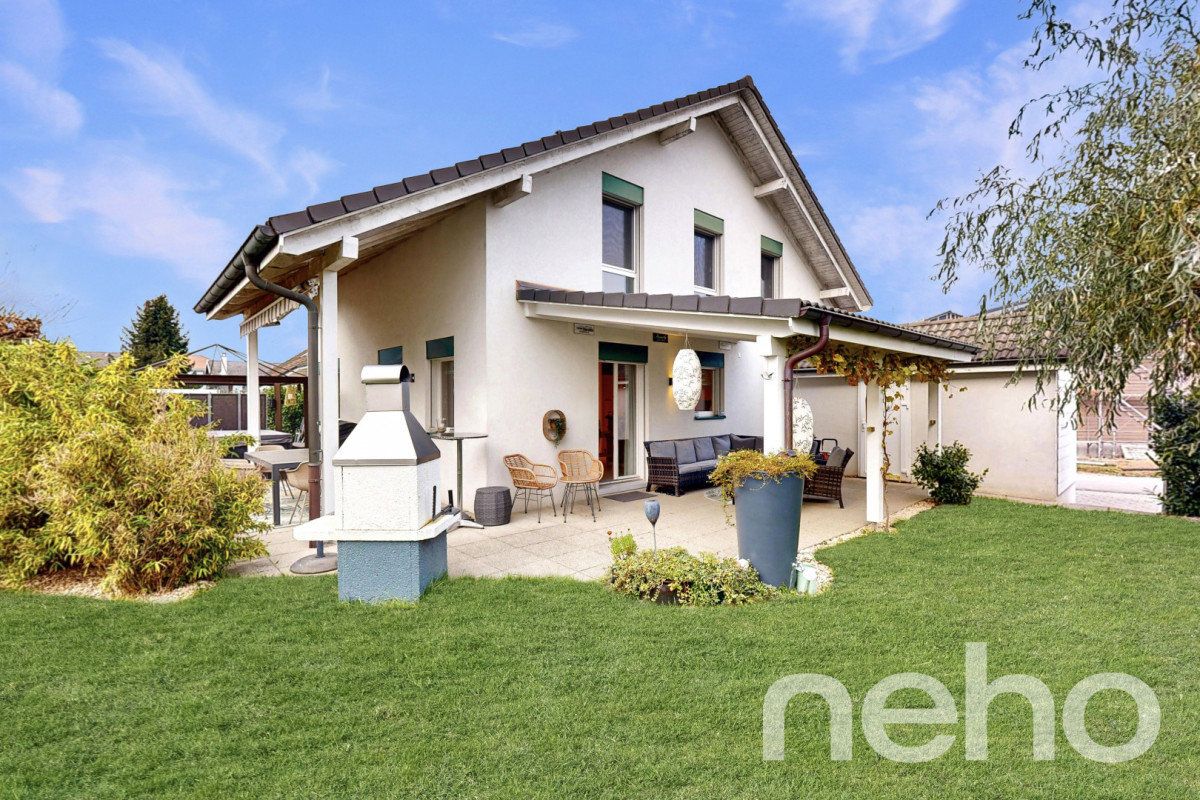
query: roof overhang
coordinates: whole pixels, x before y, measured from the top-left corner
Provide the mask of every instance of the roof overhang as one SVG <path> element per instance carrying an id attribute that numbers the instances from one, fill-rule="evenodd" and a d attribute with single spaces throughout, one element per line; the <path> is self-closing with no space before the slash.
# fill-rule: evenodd
<path id="1" fill-rule="evenodd" d="M 517 298 L 528 318 L 666 333 L 683 334 L 736 341 L 756 341 L 762 337 L 785 338 L 795 335 L 817 336 L 820 317 L 830 315 L 830 341 L 910 355 L 934 358 L 957 363 L 969 363 L 977 349 L 965 343 L 940 339 L 881 322 L 798 300 L 764 300 L 760 298 L 703 297 L 667 295 L 632 295 L 574 292 L 523 287 L 518 289 Z"/>
<path id="2" fill-rule="evenodd" d="M 823 290 L 847 289 L 847 294 L 834 300 L 844 309 L 866 309 L 872 300 L 757 90 L 751 82 L 735 91 L 695 102 L 488 169 L 280 233 L 267 226 L 257 226 L 194 308 L 212 319 L 224 319 L 239 313 L 252 316 L 270 302 L 244 278 L 245 261 L 256 264 L 264 277 L 284 285 L 300 283 L 318 271 L 323 252 L 350 236 L 359 239 L 363 259 L 479 196 L 518 182 L 525 186 L 533 175 L 679 125 L 701 116 L 714 115 L 743 154 L 745 163 L 764 190 L 759 199 L 773 204 L 787 224 L 792 239 L 816 273 Z"/>

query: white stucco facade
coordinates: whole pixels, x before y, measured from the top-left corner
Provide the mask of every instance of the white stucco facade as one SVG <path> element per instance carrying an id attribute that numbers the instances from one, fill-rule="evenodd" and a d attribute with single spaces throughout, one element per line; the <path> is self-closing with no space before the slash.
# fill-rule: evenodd
<path id="1" fill-rule="evenodd" d="M 784 243 L 779 284 L 785 296 L 814 297 L 820 289 L 783 222 L 767 202 L 753 196 L 754 185 L 730 142 L 714 121 L 701 118 L 695 133 L 664 146 L 651 136 L 536 175 L 532 194 L 502 208 L 480 197 L 382 253 L 339 275 L 339 374 L 355 375 L 384 348 L 403 347 L 405 362 L 414 373 L 413 410 L 421 420 L 429 420 L 429 362 L 425 360 L 425 341 L 453 335 L 455 364 L 455 428 L 488 433 L 488 439 L 464 442 L 464 490 L 468 507 L 476 487 L 509 483 L 502 456 L 521 452 L 537 462 L 556 463 L 556 449 L 598 450 L 598 350 L 601 342 L 647 346 L 647 363 L 638 366 L 637 459 L 641 462 L 644 440 L 725 433 L 763 434 L 761 361 L 752 342 L 727 343 L 724 351 L 719 340 L 689 337 L 690 348 L 723 354 L 723 419 L 700 419 L 675 407 L 668 382 L 671 364 L 685 337 L 673 333 L 667 343 L 655 343 L 645 331 L 599 327 L 589 335 L 577 334 L 570 323 L 528 318 L 513 297 L 517 280 L 593 292 L 601 289 L 601 181 L 606 172 L 645 188 L 645 200 L 639 210 L 640 292 L 684 294 L 692 293 L 694 210 L 699 209 L 724 219 L 719 290 L 728 295 L 758 295 L 762 235 Z M 340 380 L 340 418 L 354 421 L 362 414 L 361 388 L 352 381 Z M 569 430 L 557 448 L 542 436 L 542 415 L 553 408 L 565 412 Z M 443 484 L 451 488 L 457 466 L 454 448 L 441 441 Z"/>
<path id="2" fill-rule="evenodd" d="M 363 367 L 402 354 L 413 375 L 412 412 L 432 428 L 445 413 L 433 410 L 435 398 L 446 389 L 447 363 L 432 364 L 426 350 L 453 354 L 452 413 L 455 432 L 480 432 L 487 438 L 465 441 L 461 466 L 453 443 L 442 441 L 438 480 L 442 493 L 454 487 L 461 467 L 464 492 L 458 504 L 470 509 L 476 488 L 510 484 L 503 456 L 516 453 L 553 466 L 561 449 L 585 449 L 605 459 L 601 429 L 618 429 L 624 453 L 616 485 L 645 483 L 645 441 L 731 433 L 762 436 L 768 450 L 784 447 L 784 342 L 793 335 L 816 336 L 822 323 L 840 343 L 966 362 L 963 346 L 851 316 L 869 308 L 870 297 L 755 91 L 746 87 L 722 93 L 634 120 L 540 152 L 536 142 L 505 150 L 501 159 L 464 174 L 443 168 L 401 197 L 376 187 L 370 201 L 342 197 L 343 212 L 325 216 L 331 203 L 310 207 L 300 227 L 282 231 L 258 267 L 292 283 L 319 275 L 322 330 L 323 442 L 334 441 L 334 419 L 357 421 L 365 410 L 357 376 Z M 548 309 L 517 294 L 518 285 L 598 294 L 604 291 L 604 196 L 615 181 L 633 187 L 633 295 L 691 299 L 697 293 L 736 298 L 761 298 L 763 252 L 776 257 L 773 297 L 797 299 L 789 312 L 773 313 L 755 300 L 758 311 L 624 307 L 628 294 L 605 295 L 604 308 L 563 305 Z M 882 519 L 878 468 L 883 433 L 868 422 L 881 408 L 875 387 L 853 389 L 824 378 L 808 386 L 818 437 L 834 437 L 859 453 L 850 469 L 868 477 L 868 520 Z M 685 346 L 701 352 L 716 406 L 708 416 L 677 408 L 668 380 L 676 353 Z M 261 318 L 266 303 L 238 284 L 207 312 L 221 319 L 239 310 L 248 321 Z M 695 285 L 697 229 L 715 232 L 715 283 L 707 291 Z M 543 436 L 543 416 L 553 409 L 564 413 L 568 428 L 556 445 Z M 608 370 L 628 381 L 606 395 L 601 388 Z M 921 438 L 906 421 L 902 450 Z"/>

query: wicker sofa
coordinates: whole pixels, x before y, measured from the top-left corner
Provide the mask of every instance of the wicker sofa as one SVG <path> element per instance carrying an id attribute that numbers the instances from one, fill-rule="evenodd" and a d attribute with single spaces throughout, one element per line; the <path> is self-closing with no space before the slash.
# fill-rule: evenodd
<path id="1" fill-rule="evenodd" d="M 763 437 L 727 434 L 716 436 L 704 436 L 684 439 L 645 441 L 648 474 L 647 492 L 658 486 L 659 491 L 670 490 L 678 497 L 685 490 L 709 485 L 708 475 L 715 468 L 717 459 L 731 450 L 752 449 L 763 451 Z"/>

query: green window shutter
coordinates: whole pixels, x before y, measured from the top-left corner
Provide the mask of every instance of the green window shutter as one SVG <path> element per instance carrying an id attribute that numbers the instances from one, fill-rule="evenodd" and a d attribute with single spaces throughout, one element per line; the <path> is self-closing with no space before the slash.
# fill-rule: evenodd
<path id="1" fill-rule="evenodd" d="M 711 234 L 723 235 L 724 231 L 724 223 L 722 219 L 697 209 L 694 209 L 694 221 L 695 227 Z"/>
<path id="2" fill-rule="evenodd" d="M 396 346 L 377 350 L 377 363 L 380 365 L 399 365 L 403 364 L 403 346 Z"/>
<path id="3" fill-rule="evenodd" d="M 724 361 L 724 353 L 697 351 L 697 355 L 702 368 L 714 368 L 723 369 L 725 364 Z"/>
<path id="4" fill-rule="evenodd" d="M 648 360 L 648 346 L 606 342 L 600 341 L 599 346 L 599 360 L 626 363 L 646 364 Z"/>
<path id="5" fill-rule="evenodd" d="M 763 253 L 777 258 L 781 258 L 783 254 L 783 245 L 782 243 L 764 235 L 760 237 L 761 241 L 761 249 Z"/>
<path id="6" fill-rule="evenodd" d="M 426 356 L 428 360 L 454 357 L 454 336 L 431 340 L 427 340 L 426 345 Z"/>
<path id="7" fill-rule="evenodd" d="M 616 177 L 607 173 L 602 173 L 602 190 L 604 194 L 615 198 L 632 205 L 639 206 L 644 203 L 644 189 L 637 185 Z"/>

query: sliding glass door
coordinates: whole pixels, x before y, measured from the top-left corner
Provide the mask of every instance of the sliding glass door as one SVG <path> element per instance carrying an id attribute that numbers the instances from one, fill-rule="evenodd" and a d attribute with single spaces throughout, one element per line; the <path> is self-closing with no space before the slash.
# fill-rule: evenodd
<path id="1" fill-rule="evenodd" d="M 637 374 L 639 367 L 635 364 L 608 362 L 599 362 L 599 457 L 604 466 L 603 480 L 608 481 L 637 476 L 638 472 L 637 434 L 639 419 Z"/>

